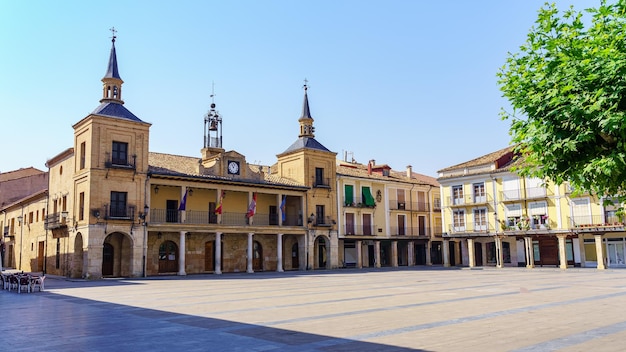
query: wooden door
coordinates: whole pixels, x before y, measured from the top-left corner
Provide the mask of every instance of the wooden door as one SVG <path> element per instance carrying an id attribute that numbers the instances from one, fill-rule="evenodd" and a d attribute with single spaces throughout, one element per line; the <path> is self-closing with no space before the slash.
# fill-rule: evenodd
<path id="1" fill-rule="evenodd" d="M 256 271 L 262 271 L 263 269 L 263 253 L 261 244 L 257 241 L 254 241 L 253 246 L 253 270 Z"/>
<path id="2" fill-rule="evenodd" d="M 475 265 L 478 266 L 483 266 L 482 249 L 482 244 L 478 242 L 474 242 L 474 250 L 475 256 L 474 254 L 475 261 Z"/>
<path id="3" fill-rule="evenodd" d="M 44 267 L 45 245 L 45 244 L 44 240 L 38 243 L 38 250 L 37 267 L 37 271 L 42 271 L 43 273 Z"/>
<path id="4" fill-rule="evenodd" d="M 214 242 L 212 241 L 207 241 L 209 242 L 205 242 L 205 271 L 214 271 L 215 258 L 214 253 Z"/>
<path id="5" fill-rule="evenodd" d="M 291 265 L 292 269 L 298 269 L 299 267 L 299 250 L 298 243 L 294 243 L 291 250 Z"/>
<path id="6" fill-rule="evenodd" d="M 105 276 L 111 276 L 113 275 L 114 251 L 114 247 L 109 243 L 104 243 L 103 250 L 102 271 L 102 275 Z"/>
<path id="7" fill-rule="evenodd" d="M 171 241 L 166 241 L 162 243 L 159 249 L 159 273 L 169 273 L 178 271 L 178 248 L 176 244 Z"/>

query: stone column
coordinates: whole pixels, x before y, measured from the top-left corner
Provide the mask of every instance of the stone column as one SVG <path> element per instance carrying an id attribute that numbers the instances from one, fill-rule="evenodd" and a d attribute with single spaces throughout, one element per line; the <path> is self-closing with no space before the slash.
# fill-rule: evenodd
<path id="1" fill-rule="evenodd" d="M 185 264 L 186 242 L 186 232 L 184 231 L 180 231 L 180 235 L 179 258 L 179 270 L 177 274 L 180 275 L 186 275 L 185 268 Z"/>
<path id="2" fill-rule="evenodd" d="M 392 267 L 398 267 L 398 242 L 396 241 L 392 241 L 391 246 L 391 263 Z"/>
<path id="3" fill-rule="evenodd" d="M 247 273 L 253 273 L 253 255 L 254 257 L 253 248 L 253 237 L 254 233 L 248 233 L 247 250 Z"/>
<path id="4" fill-rule="evenodd" d="M 467 241 L 468 253 L 469 267 L 471 268 L 475 267 L 475 260 L 474 243 L 474 239 L 470 238 L 468 238 Z"/>
<path id="5" fill-rule="evenodd" d="M 443 240 L 442 251 L 443 259 L 444 263 L 444 267 L 450 267 L 449 248 L 449 240 L 444 240 L 446 239 Z"/>
<path id="6" fill-rule="evenodd" d="M 426 265 L 431 266 L 432 264 L 431 252 L 432 248 L 432 242 L 430 239 L 427 243 L 426 248 Z"/>
<path id="7" fill-rule="evenodd" d="M 503 259 L 503 254 L 502 247 L 503 249 L 502 242 L 502 238 L 498 236 L 495 237 L 496 251 L 496 267 L 501 268 L 505 267 L 504 266 Z"/>
<path id="8" fill-rule="evenodd" d="M 363 267 L 362 262 L 363 262 L 362 257 L 362 242 L 361 240 L 357 240 L 356 243 L 356 249 L 357 253 L 356 254 L 357 258 L 356 267 L 360 269 Z"/>
<path id="9" fill-rule="evenodd" d="M 381 266 L 381 262 L 380 264 L 381 259 L 380 250 L 380 241 L 376 241 L 374 242 L 375 246 L 375 266 L 376 268 L 380 268 Z"/>
<path id="10" fill-rule="evenodd" d="M 277 272 L 282 272 L 284 271 L 283 266 L 283 234 L 278 234 L 277 237 Z"/>
<path id="11" fill-rule="evenodd" d="M 281 207 L 282 201 L 282 196 L 281 194 L 277 194 L 278 212 L 277 210 L 278 221 L 279 222 L 277 222 L 279 226 L 282 226 L 283 224 L 282 217 L 283 219 L 283 212 Z"/>
<path id="12" fill-rule="evenodd" d="M 414 266 L 416 265 L 415 260 L 415 242 L 413 241 L 409 241 L 408 244 L 408 249 L 407 253 L 408 257 L 408 266 Z"/>
<path id="13" fill-rule="evenodd" d="M 594 234 L 595 243 L 596 247 L 597 267 L 597 269 L 602 270 L 606 269 L 605 268 L 604 261 L 604 257 L 602 245 L 602 235 L 600 234 Z"/>
<path id="14" fill-rule="evenodd" d="M 222 274 L 221 267 L 222 260 L 221 255 L 221 248 L 222 242 L 221 240 L 222 234 L 221 232 L 217 232 L 215 236 L 215 244 L 214 273 L 220 275 L 218 274 Z"/>
<path id="15" fill-rule="evenodd" d="M 564 235 L 560 235 L 556 238 L 558 238 L 559 258 L 560 263 L 559 267 L 562 269 L 567 269 L 567 261 L 565 243 L 566 245 L 566 236 Z"/>
<path id="16" fill-rule="evenodd" d="M 529 268 L 534 268 L 534 248 L 533 244 L 532 237 L 524 237 L 525 244 L 526 260 L 526 267 Z"/>

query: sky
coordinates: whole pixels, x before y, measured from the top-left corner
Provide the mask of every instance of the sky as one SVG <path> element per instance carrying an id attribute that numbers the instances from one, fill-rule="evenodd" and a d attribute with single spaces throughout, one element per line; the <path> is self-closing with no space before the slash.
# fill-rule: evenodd
<path id="1" fill-rule="evenodd" d="M 111 46 L 111 27 L 117 30 L 115 43 L 120 75 L 124 81 L 122 96 L 126 108 L 150 124 L 150 152 L 199 157 L 204 141 L 204 117 L 213 99 L 223 120 L 223 148 L 245 154 L 247 162 L 269 165 L 298 138 L 305 78 L 308 82 L 308 97 L 317 140 L 339 156 L 365 163 L 372 159 L 400 171 L 412 164 L 413 171 L 437 178 L 437 171 L 508 146 L 510 121 L 500 119 L 500 110 L 510 108 L 498 87 L 496 75 L 510 53 L 517 52 L 536 19 L 544 0 L 386 0 L 332 0 L 298 1 L 289 0 L 71 1 L 0 0 L 0 173 L 31 166 L 46 171 L 45 161 L 73 146 L 73 125 L 98 107 Z M 598 7 L 600 0 L 554 1 L 559 9 Z"/>

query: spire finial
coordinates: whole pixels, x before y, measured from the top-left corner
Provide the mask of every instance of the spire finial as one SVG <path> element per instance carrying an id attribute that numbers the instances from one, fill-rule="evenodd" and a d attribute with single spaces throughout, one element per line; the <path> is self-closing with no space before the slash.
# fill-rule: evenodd
<path id="1" fill-rule="evenodd" d="M 110 30 L 112 33 L 112 42 L 115 42 L 116 36 L 117 29 L 116 31 L 115 27 L 111 27 L 113 28 L 110 28 Z"/>
<path id="2" fill-rule="evenodd" d="M 308 91 L 308 87 L 307 83 L 308 85 L 308 81 L 305 77 L 304 81 L 304 85 L 303 87 L 306 93 L 307 89 Z"/>

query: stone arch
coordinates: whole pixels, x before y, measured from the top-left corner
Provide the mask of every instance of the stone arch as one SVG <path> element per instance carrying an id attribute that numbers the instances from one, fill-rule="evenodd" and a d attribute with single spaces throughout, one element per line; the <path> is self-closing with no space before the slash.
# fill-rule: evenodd
<path id="1" fill-rule="evenodd" d="M 131 276 L 132 270 L 133 252 L 132 250 L 133 246 L 132 239 L 127 234 L 120 232 L 113 232 L 106 236 L 103 243 L 102 262 L 102 277 L 127 277 Z"/>
<path id="2" fill-rule="evenodd" d="M 314 254 L 314 258 L 313 269 L 325 269 L 330 268 L 330 260 L 331 256 L 330 252 L 331 248 L 331 243 L 329 238 L 323 235 L 319 235 L 321 236 L 316 237 L 313 250 Z"/>

